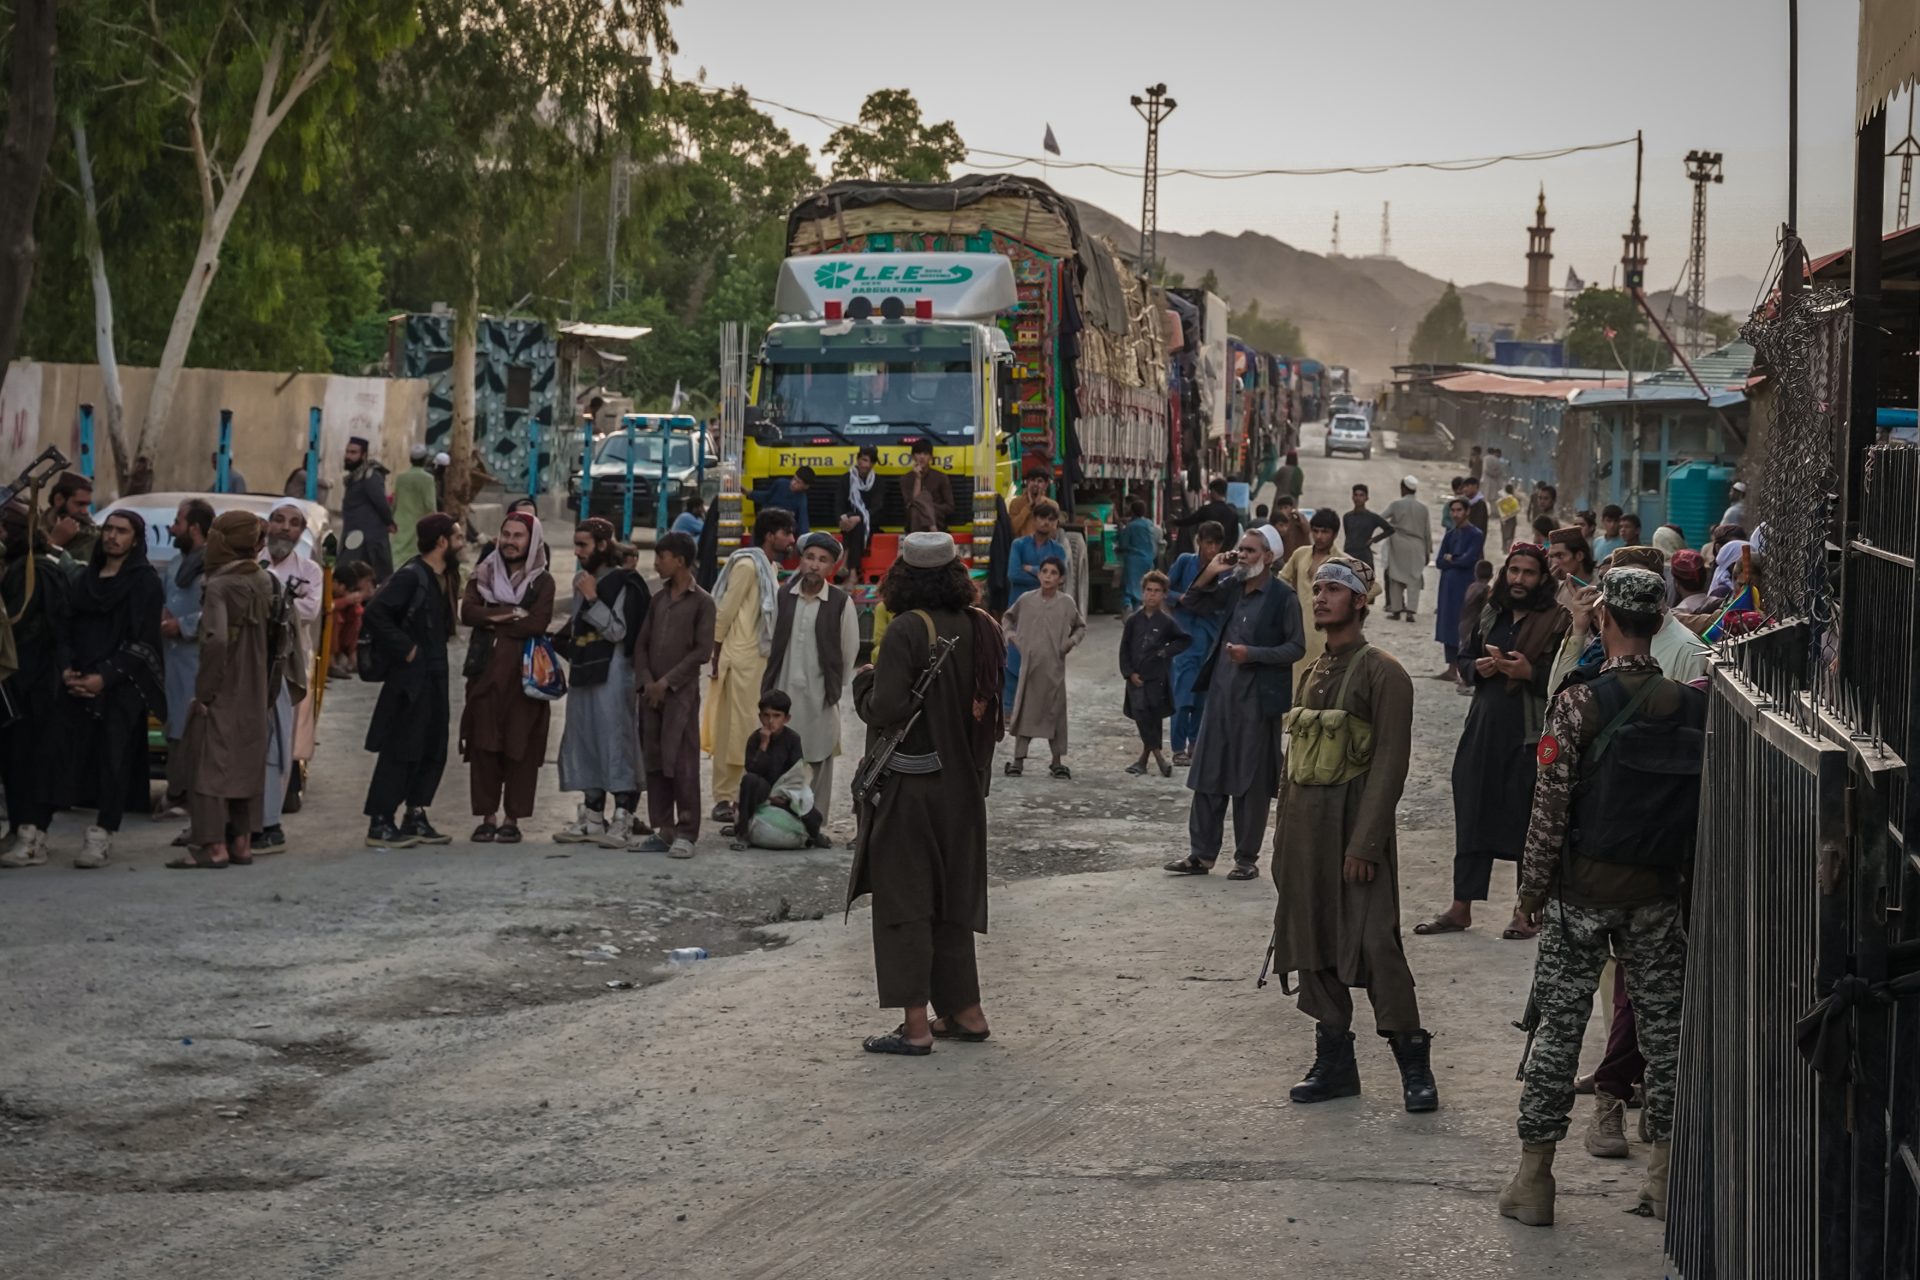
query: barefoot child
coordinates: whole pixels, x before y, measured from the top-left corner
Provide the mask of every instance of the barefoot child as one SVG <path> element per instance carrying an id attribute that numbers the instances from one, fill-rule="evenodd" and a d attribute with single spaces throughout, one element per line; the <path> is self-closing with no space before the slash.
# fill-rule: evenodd
<path id="1" fill-rule="evenodd" d="M 1142 606 L 1126 620 L 1119 655 L 1120 671 L 1126 683 L 1123 712 L 1135 722 L 1142 744 L 1141 755 L 1125 772 L 1138 776 L 1146 771 L 1150 755 L 1164 776 L 1172 776 L 1172 766 L 1162 750 L 1162 733 L 1165 720 L 1173 711 L 1171 675 L 1173 655 L 1186 649 L 1192 640 L 1165 605 L 1168 583 L 1167 575 L 1153 570 L 1145 574 L 1141 582 Z"/>
<path id="2" fill-rule="evenodd" d="M 1009 647 L 1017 647 L 1021 655 L 1021 668 L 1008 730 L 1015 738 L 1015 757 L 1004 766 L 1007 776 L 1021 776 L 1030 739 L 1047 738 L 1052 752 L 1051 776 L 1063 779 L 1072 777 L 1064 759 L 1068 743 L 1066 657 L 1084 638 L 1086 626 L 1075 601 L 1061 591 L 1065 567 L 1057 560 L 1046 559 L 1035 569 L 1040 588 L 1021 597 L 1005 615 L 1004 628 Z"/>

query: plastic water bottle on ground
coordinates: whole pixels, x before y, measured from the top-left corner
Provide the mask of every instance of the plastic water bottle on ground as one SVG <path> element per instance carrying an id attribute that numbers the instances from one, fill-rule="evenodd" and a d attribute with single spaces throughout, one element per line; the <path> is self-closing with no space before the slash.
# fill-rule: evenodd
<path id="1" fill-rule="evenodd" d="M 670 950 L 667 954 L 669 962 L 673 964 L 688 964 L 709 958 L 709 954 L 706 949 L 699 947 L 682 947 Z"/>

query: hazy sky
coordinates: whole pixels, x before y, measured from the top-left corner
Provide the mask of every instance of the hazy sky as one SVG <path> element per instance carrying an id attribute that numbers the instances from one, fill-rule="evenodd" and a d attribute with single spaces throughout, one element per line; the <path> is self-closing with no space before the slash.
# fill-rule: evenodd
<path id="1" fill-rule="evenodd" d="M 1441 6 L 1426 0 L 1175 0 L 972 0 L 962 5 L 833 10 L 768 0 L 687 0 L 671 17 L 681 49 L 673 70 L 814 111 L 849 119 L 872 88 L 909 87 L 932 119 L 952 119 L 969 145 L 1038 157 L 1049 121 L 1067 159 L 1139 164 L 1145 131 L 1127 98 L 1159 80 L 1180 105 L 1162 128 L 1162 167 L 1301 167 L 1465 158 L 1646 135 L 1645 228 L 1649 236 L 1649 288 L 1668 288 L 1684 265 L 1691 193 L 1682 158 L 1692 147 L 1724 152 L 1726 181 L 1710 192 L 1708 278 L 1764 273 L 1786 208 L 1786 5 L 1783 0 L 1615 0 L 1606 4 L 1472 0 Z M 1416 267 L 1461 282 L 1524 282 L 1526 234 L 1539 184 L 1546 184 L 1559 284 L 1569 267 L 1604 283 L 1618 262 L 1632 200 L 1633 150 L 1628 148 L 1471 172 L 1238 179 L 1162 178 L 1161 227 L 1185 232 L 1254 230 L 1324 253 L 1337 209 L 1347 254 L 1378 252 L 1381 202 L 1392 201 L 1393 253 Z M 1847 238 L 1858 0 L 1801 0 L 1801 233 L 1819 253 Z M 1138 179 L 1056 169 L 1047 177 L 1060 189 L 1136 221 L 1141 204 Z M 817 148 L 828 127 L 774 111 L 796 137 Z M 1897 105 L 1890 141 L 1905 132 L 1905 101 Z"/>

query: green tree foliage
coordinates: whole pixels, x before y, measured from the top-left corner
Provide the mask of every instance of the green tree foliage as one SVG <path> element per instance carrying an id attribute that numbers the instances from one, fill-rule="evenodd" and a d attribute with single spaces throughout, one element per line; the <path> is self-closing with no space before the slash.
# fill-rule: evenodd
<path id="1" fill-rule="evenodd" d="M 1571 300 L 1566 338 L 1567 358 L 1571 365 L 1585 368 L 1655 370 L 1664 369 L 1672 363 L 1671 354 L 1626 290 L 1589 287 Z"/>
<path id="2" fill-rule="evenodd" d="M 909 90 L 885 89 L 870 93 L 861 106 L 858 125 L 837 128 L 822 149 L 833 158 L 833 176 L 837 177 L 903 182 L 941 182 L 949 179 L 951 165 L 965 159 L 966 147 L 951 121 L 930 125 L 922 122 L 920 105 Z"/>
<path id="3" fill-rule="evenodd" d="M 1270 354 L 1300 356 L 1307 354 L 1299 327 L 1288 318 L 1262 315 L 1259 302 L 1255 298 L 1243 311 L 1229 312 L 1229 328 L 1231 333 L 1256 349 Z"/>
<path id="4" fill-rule="evenodd" d="M 1472 359 L 1474 351 L 1468 332 L 1463 303 L 1454 285 L 1450 281 L 1444 292 L 1419 323 L 1409 343 L 1408 358 L 1415 363 L 1447 363 Z"/>
<path id="5" fill-rule="evenodd" d="M 1222 293 L 1220 282 L 1214 269 L 1208 268 L 1201 277 L 1196 287 L 1203 291 L 1213 293 L 1218 296 Z"/>

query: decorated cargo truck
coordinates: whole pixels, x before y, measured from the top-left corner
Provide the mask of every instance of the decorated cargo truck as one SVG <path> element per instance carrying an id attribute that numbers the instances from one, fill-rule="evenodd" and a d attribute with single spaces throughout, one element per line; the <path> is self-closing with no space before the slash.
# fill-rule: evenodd
<path id="1" fill-rule="evenodd" d="M 1027 470 L 1046 468 L 1077 527 L 1087 526 L 1095 576 L 1118 508 L 1137 498 L 1161 514 L 1172 460 L 1165 296 L 1132 274 L 1109 244 L 1085 234 L 1073 205 L 1042 182 L 1013 175 L 975 175 L 936 185 L 840 181 L 805 199 L 790 215 L 779 319 L 769 334 L 749 392 L 752 422 L 741 470 L 744 491 L 789 474 L 802 457 L 827 482 L 845 472 L 861 442 L 880 448 L 883 479 L 901 473 L 912 440 L 929 435 L 955 494 L 955 536 L 974 535 L 973 560 L 981 565 L 992 530 L 995 494 L 1009 495 Z M 828 331 L 848 324 L 853 307 L 870 316 L 890 306 L 900 330 L 942 321 L 942 298 L 901 292 L 914 265 L 951 259 L 965 265 L 989 254 L 1010 268 L 1012 296 L 993 314 L 949 318 L 990 328 L 977 359 L 913 362 L 886 355 L 886 341 L 867 349 L 885 358 L 857 360 L 842 354 L 825 365 L 853 370 L 865 385 L 850 398 L 806 396 L 806 413 L 794 412 L 794 393 L 820 379 L 791 354 L 814 340 L 798 330 L 817 330 L 823 343 L 848 342 Z M 949 393 L 977 405 L 978 412 L 941 430 L 925 412 L 855 409 L 899 403 L 912 389 L 883 385 L 898 379 L 931 383 L 936 375 L 973 384 Z M 884 497 L 877 520 L 880 535 L 898 532 L 903 511 Z M 867 568 L 878 573 L 887 559 L 884 541 Z M 884 339 L 890 331 L 870 319 L 856 322 Z M 928 384 L 924 399 L 942 394 Z"/>

